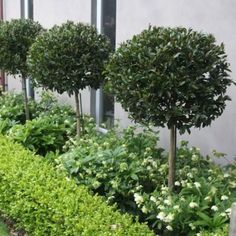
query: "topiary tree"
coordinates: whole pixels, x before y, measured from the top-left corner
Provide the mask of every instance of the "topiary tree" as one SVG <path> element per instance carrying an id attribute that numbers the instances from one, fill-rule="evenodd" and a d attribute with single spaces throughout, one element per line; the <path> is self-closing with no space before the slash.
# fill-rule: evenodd
<path id="1" fill-rule="evenodd" d="M 200 128 L 210 125 L 213 120 L 221 115 L 226 105 L 226 101 L 231 100 L 226 94 L 226 88 L 234 82 L 229 77 L 229 65 L 226 60 L 226 56 L 223 44 L 217 45 L 213 35 L 196 32 L 191 29 L 177 28 L 149 27 L 149 28 L 121 45 L 116 52 L 111 58 L 107 70 L 107 79 L 116 98 L 135 121 L 145 124 L 150 122 L 157 126 L 163 127 L 166 125 L 170 130 L 169 172 L 168 183 L 169 188 L 172 189 L 174 185 L 176 146 L 176 128 L 182 133 L 186 131 L 190 133 L 190 128 L 195 127 Z"/>
<path id="2" fill-rule="evenodd" d="M 22 88 L 25 98 L 24 104 L 25 106 L 25 110 L 26 120 L 29 120 L 30 116 L 29 115 L 28 101 L 26 85 L 26 79 L 29 75 L 28 67 L 26 63 L 27 55 L 29 48 L 35 40 L 36 37 L 41 33 L 42 29 L 40 24 L 29 19 L 14 19 L 14 20 L 3 22 L 1 22 L 0 27 L 0 69 L 4 70 L 6 73 L 11 74 L 15 76 L 20 75 L 22 82 Z"/>
<path id="3" fill-rule="evenodd" d="M 59 26 L 55 26 L 47 32 L 40 36 L 32 46 L 29 54 L 28 63 L 37 85 L 45 87 L 52 90 L 56 90 L 60 94 L 64 92 L 75 96 L 77 119 L 77 135 L 80 136 L 80 114 L 79 91 L 88 86 L 97 89 L 103 81 L 102 72 L 104 68 L 104 63 L 110 53 L 111 49 L 108 39 L 104 35 L 99 35 L 94 27 L 80 23 L 76 24 L 69 21 Z"/>

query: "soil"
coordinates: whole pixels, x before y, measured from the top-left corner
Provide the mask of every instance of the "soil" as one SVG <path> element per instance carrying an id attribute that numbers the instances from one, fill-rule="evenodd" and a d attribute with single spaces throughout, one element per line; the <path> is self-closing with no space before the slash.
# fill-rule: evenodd
<path id="1" fill-rule="evenodd" d="M 6 225 L 9 231 L 9 236 L 26 236 L 26 235 L 25 231 L 21 229 L 17 229 L 14 222 L 12 220 L 5 218 L 1 217 L 1 219 Z"/>

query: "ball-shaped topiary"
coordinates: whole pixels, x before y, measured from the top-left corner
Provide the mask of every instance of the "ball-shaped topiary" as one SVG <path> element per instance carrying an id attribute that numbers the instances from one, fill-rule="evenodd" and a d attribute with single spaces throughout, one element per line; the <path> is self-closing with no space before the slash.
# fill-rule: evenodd
<path id="1" fill-rule="evenodd" d="M 212 120 L 221 115 L 226 105 L 226 101 L 230 99 L 226 94 L 226 88 L 233 82 L 229 77 L 229 65 L 226 60 L 226 56 L 223 44 L 217 46 L 214 36 L 183 28 L 173 28 L 151 27 L 121 45 L 111 59 L 108 68 L 108 80 L 112 84 L 111 89 L 115 94 L 116 98 L 129 113 L 134 120 L 141 123 L 147 123 L 151 122 L 158 126 L 163 126 L 167 125 L 168 129 L 175 125 L 182 132 L 188 131 L 192 127 L 203 127 L 211 124 Z"/>
<path id="2" fill-rule="evenodd" d="M 97 89 L 103 81 L 103 77 L 102 73 L 104 69 L 104 64 L 108 57 L 111 50 L 110 42 L 104 35 L 98 34 L 94 27 L 83 23 L 74 23 L 69 21 L 59 26 L 55 26 L 37 38 L 36 42 L 32 45 L 28 59 L 28 63 L 36 83 L 41 86 L 47 87 L 48 89 L 55 90 L 59 93 L 67 92 L 70 95 L 74 94 L 76 99 L 77 117 L 80 117 L 78 96 L 79 90 L 83 89 L 88 86 Z M 77 126 L 77 130 L 78 136 L 80 127 Z"/>
<path id="3" fill-rule="evenodd" d="M 26 88 L 26 79 L 28 75 L 29 77 L 29 72 L 28 67 L 26 61 L 29 48 L 35 40 L 35 39 L 43 30 L 40 24 L 29 19 L 13 19 L 13 20 L 0 23 L 0 69 L 4 70 L 7 74 L 18 75 L 22 78 L 22 85 L 23 91 L 25 95 L 25 105 L 26 119 L 29 119 L 29 115 L 27 95 Z"/>
<path id="4" fill-rule="evenodd" d="M 36 37 L 42 32 L 42 28 L 40 24 L 30 19 L 13 19 L 13 20 L 0 23 L 0 68 L 6 72 L 13 75 L 18 75 L 26 77 L 29 75 L 28 67 L 26 62 L 28 51 L 30 47 L 35 40 Z"/>
<path id="5" fill-rule="evenodd" d="M 182 133 L 186 131 L 190 132 L 190 127 L 204 127 L 210 125 L 213 120 L 221 115 L 226 105 L 226 101 L 231 99 L 226 94 L 226 88 L 234 82 L 229 77 L 229 65 L 227 62 L 223 44 L 217 45 L 214 36 L 210 34 L 206 34 L 181 27 L 176 28 L 151 27 L 140 34 L 135 36 L 130 40 L 122 44 L 111 58 L 107 70 L 107 80 L 117 100 L 136 122 L 146 124 L 151 122 L 156 126 L 167 126 L 171 131 L 169 162 L 169 173 L 168 186 L 173 189 L 174 181 L 176 146 L 176 128 Z"/>
<path id="6" fill-rule="evenodd" d="M 69 21 L 59 26 L 55 26 L 40 36 L 32 46 L 29 54 L 28 63 L 34 76 L 35 82 L 50 89 L 55 90 L 59 93 L 67 92 L 70 96 L 76 91 L 83 89 L 87 86 L 90 86 L 94 88 L 98 88 L 103 80 L 102 72 L 104 67 L 104 60 L 107 59 L 111 48 L 108 39 L 103 35 L 97 33 L 96 29 L 92 26 L 81 23 L 76 24 Z"/>

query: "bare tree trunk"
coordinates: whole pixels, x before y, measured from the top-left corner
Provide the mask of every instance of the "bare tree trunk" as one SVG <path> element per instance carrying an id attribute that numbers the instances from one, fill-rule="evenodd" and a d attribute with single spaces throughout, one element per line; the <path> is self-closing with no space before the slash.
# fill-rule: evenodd
<path id="1" fill-rule="evenodd" d="M 176 154 L 176 128 L 174 125 L 170 130 L 170 142 L 169 159 L 169 167 L 168 182 L 168 186 L 170 190 L 173 190 L 174 186 L 175 178 L 175 172 Z"/>
<path id="2" fill-rule="evenodd" d="M 76 111 L 76 115 L 77 127 L 76 125 L 77 137 L 79 138 L 81 133 L 81 129 L 80 114 L 80 108 L 79 95 L 78 91 L 75 91 L 75 101 Z"/>
<path id="3" fill-rule="evenodd" d="M 82 97 L 81 93 L 79 93 L 80 105 L 80 109 L 81 121 L 80 119 L 81 123 L 81 129 L 82 135 L 83 135 L 85 131 L 84 122 L 83 112 L 82 105 Z"/>
<path id="4" fill-rule="evenodd" d="M 28 101 L 27 91 L 26 84 L 26 77 L 24 76 L 22 76 L 22 88 L 24 95 L 24 104 L 25 112 L 26 120 L 30 120 L 30 116 L 29 112 Z"/>

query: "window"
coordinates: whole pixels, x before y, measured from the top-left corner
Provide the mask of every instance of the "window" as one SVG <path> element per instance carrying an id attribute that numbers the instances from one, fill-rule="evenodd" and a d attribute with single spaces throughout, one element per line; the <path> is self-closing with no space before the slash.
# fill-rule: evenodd
<path id="1" fill-rule="evenodd" d="M 96 26 L 99 32 L 105 34 L 111 40 L 112 46 L 115 50 L 116 36 L 116 0 L 92 0 L 92 6 L 91 23 Z M 96 118 L 96 123 L 99 125 L 104 122 L 107 128 L 114 126 L 114 96 L 110 95 L 104 93 L 102 87 L 96 91 L 94 90 L 91 91 L 91 115 Z"/>

